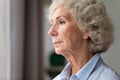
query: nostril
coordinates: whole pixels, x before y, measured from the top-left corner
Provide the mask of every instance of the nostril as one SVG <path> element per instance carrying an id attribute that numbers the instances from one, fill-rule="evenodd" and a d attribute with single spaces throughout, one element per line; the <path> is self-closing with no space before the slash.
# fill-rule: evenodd
<path id="1" fill-rule="evenodd" d="M 54 30 L 50 32 L 51 37 L 52 36 L 56 36 L 57 34 L 56 30 Z"/>

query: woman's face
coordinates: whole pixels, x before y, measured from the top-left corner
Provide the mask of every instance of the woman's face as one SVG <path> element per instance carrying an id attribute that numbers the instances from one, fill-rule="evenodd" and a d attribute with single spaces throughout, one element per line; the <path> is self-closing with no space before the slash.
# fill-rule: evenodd
<path id="1" fill-rule="evenodd" d="M 76 20 L 75 17 L 74 17 L 68 12 L 63 8 L 58 8 L 53 14 L 51 20 L 50 19 L 51 26 L 48 33 L 52 38 L 52 42 L 54 46 L 55 50 L 57 54 L 60 54 L 64 55 L 64 53 L 68 52 L 72 52 L 76 51 L 81 48 L 82 42 L 83 41 L 82 34 L 81 30 L 79 28 Z"/>

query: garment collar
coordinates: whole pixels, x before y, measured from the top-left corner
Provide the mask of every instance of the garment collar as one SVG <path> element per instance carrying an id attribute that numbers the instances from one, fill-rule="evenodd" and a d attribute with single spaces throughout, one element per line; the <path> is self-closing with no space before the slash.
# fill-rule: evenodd
<path id="1" fill-rule="evenodd" d="M 100 53 L 99 55 L 98 53 L 94 55 L 88 62 L 88 63 L 85 64 L 80 70 L 81 71 L 79 71 L 75 74 L 79 79 L 80 80 L 87 80 L 94 69 L 100 57 Z"/>
<path id="2" fill-rule="evenodd" d="M 87 80 L 94 69 L 100 57 L 100 54 L 98 53 L 94 55 L 88 62 L 89 63 L 87 63 L 75 74 L 70 77 L 71 78 L 76 77 L 76 79 L 74 80 Z M 62 79 L 70 80 L 69 79 L 69 77 L 71 73 L 71 68 L 70 63 L 68 63 L 61 73 L 60 75 Z"/>

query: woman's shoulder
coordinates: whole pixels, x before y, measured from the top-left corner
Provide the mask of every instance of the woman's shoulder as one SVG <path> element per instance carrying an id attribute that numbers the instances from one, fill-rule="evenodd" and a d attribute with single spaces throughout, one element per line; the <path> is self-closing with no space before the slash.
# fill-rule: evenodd
<path id="1" fill-rule="evenodd" d="M 93 80 L 120 80 L 120 76 L 116 73 L 117 72 L 110 67 L 110 66 L 103 62 L 102 58 L 101 61 L 97 64 L 99 65 L 95 65 L 97 66 L 95 70 L 93 72 L 91 76 L 93 78 L 95 79 Z"/>
<path id="2" fill-rule="evenodd" d="M 115 70 L 114 70 L 108 65 L 104 63 L 100 66 L 102 67 L 100 74 L 100 80 L 120 80 L 120 76 L 117 74 Z"/>

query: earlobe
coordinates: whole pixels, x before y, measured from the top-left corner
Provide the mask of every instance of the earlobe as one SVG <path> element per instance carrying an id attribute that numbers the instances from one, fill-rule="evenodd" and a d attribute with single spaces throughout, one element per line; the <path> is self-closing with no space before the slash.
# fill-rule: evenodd
<path id="1" fill-rule="evenodd" d="M 86 31 L 84 31 L 83 34 L 83 39 L 88 39 L 89 37 L 89 33 Z"/>

